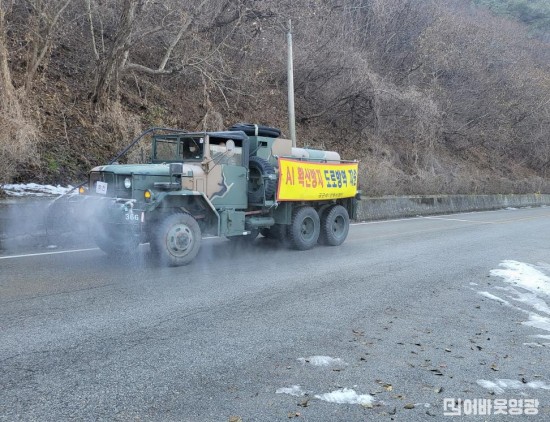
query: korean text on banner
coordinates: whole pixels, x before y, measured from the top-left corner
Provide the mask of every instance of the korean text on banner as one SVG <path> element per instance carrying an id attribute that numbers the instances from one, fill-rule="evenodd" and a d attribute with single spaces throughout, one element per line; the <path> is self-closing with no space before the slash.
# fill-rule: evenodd
<path id="1" fill-rule="evenodd" d="M 277 196 L 277 201 L 309 201 L 326 200 L 352 197 L 356 195 L 357 189 L 357 181 L 358 163 L 318 163 L 295 160 L 283 158 L 279 158 L 279 184 Z"/>

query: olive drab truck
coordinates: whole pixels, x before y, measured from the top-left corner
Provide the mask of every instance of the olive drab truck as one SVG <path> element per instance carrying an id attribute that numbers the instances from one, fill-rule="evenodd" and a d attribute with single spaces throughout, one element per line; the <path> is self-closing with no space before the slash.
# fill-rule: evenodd
<path id="1" fill-rule="evenodd" d="M 350 218 L 355 218 L 357 199 L 357 161 L 342 161 L 336 152 L 293 148 L 291 140 L 281 138 L 279 129 L 239 123 L 226 131 L 193 133 L 175 130 L 154 131 L 151 140 L 151 157 L 148 164 L 113 164 L 95 167 L 90 172 L 87 184 L 80 188 L 81 208 L 86 210 L 95 242 L 107 254 L 130 254 L 142 243 L 149 243 L 152 253 L 165 264 L 175 266 L 188 264 L 198 254 L 203 236 L 216 236 L 239 242 L 251 242 L 260 234 L 283 242 L 296 250 L 307 250 L 318 244 L 336 246 L 344 242 L 348 234 Z"/>

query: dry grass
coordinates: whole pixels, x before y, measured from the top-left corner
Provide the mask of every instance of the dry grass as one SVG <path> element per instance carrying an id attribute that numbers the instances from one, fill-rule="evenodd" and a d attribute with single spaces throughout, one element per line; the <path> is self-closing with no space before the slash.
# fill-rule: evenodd
<path id="1" fill-rule="evenodd" d="M 0 183 L 6 183 L 10 182 L 16 178 L 18 173 L 18 167 L 23 164 L 30 165 L 38 163 L 39 159 L 36 146 L 39 135 L 39 130 L 34 120 L 29 117 L 31 108 L 22 106 L 20 101 L 16 92 L 4 92 L 0 104 L 0 144 Z"/>
<path id="2" fill-rule="evenodd" d="M 449 164 L 441 166 L 438 172 L 418 170 L 413 174 L 407 174 L 402 169 L 395 167 L 390 159 L 378 159 L 371 156 L 361 160 L 359 184 L 364 196 L 405 195 L 461 194 L 501 194 L 550 193 L 550 181 L 534 174 L 529 175 L 516 179 L 512 179 L 504 175 L 489 171 L 481 171 L 473 165 L 466 165 L 461 168 L 454 168 Z"/>
<path id="3" fill-rule="evenodd" d="M 97 131 L 103 139 L 103 143 L 107 139 L 109 139 L 108 145 L 111 151 L 111 156 L 113 156 L 124 148 L 138 135 L 143 131 L 141 122 L 139 117 L 131 112 L 124 109 L 119 101 L 108 102 L 107 108 L 99 113 L 97 121 L 95 126 Z M 139 155 L 135 147 L 130 153 L 138 155 L 130 155 L 125 158 L 130 162 L 139 162 Z"/>

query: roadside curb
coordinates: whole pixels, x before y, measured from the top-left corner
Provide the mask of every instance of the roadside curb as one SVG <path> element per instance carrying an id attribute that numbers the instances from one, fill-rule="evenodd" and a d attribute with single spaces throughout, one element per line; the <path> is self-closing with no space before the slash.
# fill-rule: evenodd
<path id="1" fill-rule="evenodd" d="M 495 195 L 448 195 L 416 196 L 363 198 L 358 206 L 357 219 L 362 221 L 371 220 L 380 220 L 428 215 L 447 214 L 475 211 L 484 211 L 508 208 L 514 208 L 537 207 L 550 205 L 550 194 L 499 194 Z"/>

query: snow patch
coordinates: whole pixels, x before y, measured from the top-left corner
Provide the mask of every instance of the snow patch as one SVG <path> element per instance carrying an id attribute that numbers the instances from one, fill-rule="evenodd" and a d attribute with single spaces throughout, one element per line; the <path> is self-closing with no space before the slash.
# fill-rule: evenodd
<path id="1" fill-rule="evenodd" d="M 276 394 L 286 394 L 294 396 L 298 396 L 298 397 L 306 395 L 306 392 L 302 390 L 300 386 L 298 385 L 292 385 L 294 386 L 280 388 L 276 390 Z"/>
<path id="2" fill-rule="evenodd" d="M 333 358 L 329 356 L 311 356 L 306 358 L 301 357 L 296 359 L 304 364 L 308 363 L 314 366 L 327 366 L 344 365 L 348 364 L 339 358 Z"/>
<path id="3" fill-rule="evenodd" d="M 501 263 L 499 269 L 492 270 L 489 274 L 502 278 L 508 285 L 504 287 L 498 286 L 494 286 L 495 289 L 505 293 L 505 297 L 512 300 L 514 304 L 487 291 L 478 291 L 478 294 L 524 313 L 528 316 L 528 320 L 521 323 L 524 325 L 536 328 L 550 333 L 550 307 L 547 300 L 550 296 L 550 278 L 541 270 L 550 268 L 547 264 L 541 263 L 537 267 L 524 263 L 512 260 L 506 260 Z M 550 338 L 550 335 L 531 336 L 546 339 Z M 516 306 L 515 302 L 526 306 Z M 532 346 L 532 343 L 526 343 L 526 345 Z"/>
<path id="4" fill-rule="evenodd" d="M 535 313 L 531 313 L 530 315 L 529 313 L 529 321 L 523 322 L 524 325 L 530 326 L 532 327 L 541 329 L 545 331 L 550 332 L 550 318 L 546 317 L 540 315 Z"/>
<path id="5" fill-rule="evenodd" d="M 9 184 L 1 185 L 1 188 L 5 191 L 8 196 L 20 197 L 27 196 L 54 196 L 66 194 L 75 188 L 72 186 L 63 187 L 59 185 L 55 186 L 51 185 L 42 185 L 34 183 L 29 183 L 27 184 Z"/>
<path id="6" fill-rule="evenodd" d="M 538 297 L 534 294 L 528 293 L 522 293 L 512 288 L 509 290 L 515 295 L 514 300 L 532 306 L 536 310 L 545 314 L 550 315 L 550 308 L 546 302 Z"/>
<path id="7" fill-rule="evenodd" d="M 507 301 L 490 293 L 486 291 L 478 292 L 480 295 L 490 299 L 506 305 L 511 306 L 511 304 Z"/>
<path id="8" fill-rule="evenodd" d="M 536 347 L 544 347 L 545 344 L 538 343 L 534 342 L 527 342 L 522 344 L 525 346 Z"/>
<path id="9" fill-rule="evenodd" d="M 483 380 L 477 380 L 477 384 L 484 388 L 488 389 L 496 394 L 503 394 L 507 390 L 543 389 L 546 390 L 550 390 L 550 385 L 543 381 L 533 381 L 524 383 L 524 382 L 518 380 L 506 379 L 496 379 L 495 381 Z"/>
<path id="10" fill-rule="evenodd" d="M 313 398 L 332 403 L 343 404 L 359 404 L 370 408 L 374 402 L 373 396 L 366 394 L 358 394 L 355 390 L 347 388 L 341 388 L 343 389 L 336 390 L 329 393 L 317 394 L 313 395 Z M 289 387 L 280 388 L 276 390 L 276 394 L 286 394 L 298 397 L 310 395 L 298 385 L 294 385 Z"/>
<path id="11" fill-rule="evenodd" d="M 372 406 L 374 399 L 372 395 L 366 394 L 361 395 L 356 393 L 353 389 L 344 388 L 329 393 L 319 394 L 315 395 L 314 397 L 321 400 L 332 403 L 343 404 L 359 404 L 365 406 Z"/>
<path id="12" fill-rule="evenodd" d="M 504 269 L 495 269 L 490 272 L 491 275 L 503 278 L 505 282 L 515 285 L 536 294 L 542 294 L 550 296 L 550 278 L 540 271 L 532 266 L 531 265 L 512 260 L 508 260 L 501 263 L 500 265 Z"/>

